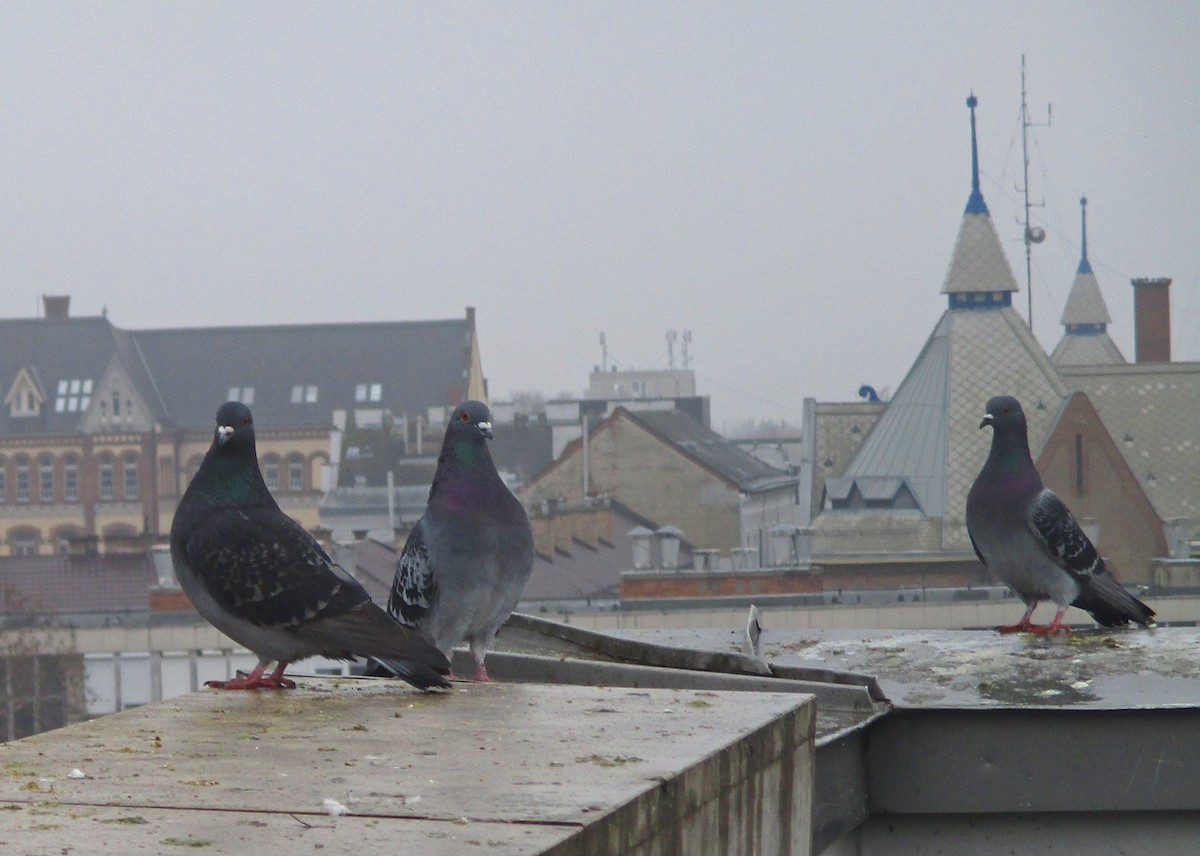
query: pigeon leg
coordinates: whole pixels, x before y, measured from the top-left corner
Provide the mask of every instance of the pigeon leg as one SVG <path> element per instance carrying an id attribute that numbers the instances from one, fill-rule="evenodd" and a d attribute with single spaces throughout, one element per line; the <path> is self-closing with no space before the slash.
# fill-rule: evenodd
<path id="1" fill-rule="evenodd" d="M 1040 630 L 1044 630 L 1045 628 L 1032 624 L 1031 617 L 1039 601 L 1031 601 L 1027 606 L 1025 613 L 1017 624 L 1009 625 L 1002 625 L 996 628 L 999 633 L 1003 634 L 1028 631 L 1036 633 Z"/>
<path id="2" fill-rule="evenodd" d="M 268 660 L 261 660 L 258 664 L 249 674 L 226 681 L 208 681 L 205 686 L 219 689 L 232 690 L 238 690 L 262 688 L 279 689 L 283 688 L 290 689 L 295 688 L 294 682 L 282 676 L 287 663 L 281 661 L 271 675 L 264 676 L 266 666 L 272 661 Z"/>
<path id="3" fill-rule="evenodd" d="M 485 641 L 477 638 L 469 639 L 469 647 L 477 665 L 473 680 L 477 682 L 490 682 L 484 663 L 490 638 Z"/>
<path id="4" fill-rule="evenodd" d="M 472 679 L 477 682 L 491 682 L 483 662 L 480 662 Z"/>
<path id="5" fill-rule="evenodd" d="M 1036 635 L 1043 636 L 1051 636 L 1060 631 L 1066 634 L 1071 632 L 1071 627 L 1061 622 L 1066 611 L 1066 607 L 1062 607 L 1056 613 L 1052 621 L 1049 625 L 1040 627 L 1034 626 L 1031 631 Z"/>

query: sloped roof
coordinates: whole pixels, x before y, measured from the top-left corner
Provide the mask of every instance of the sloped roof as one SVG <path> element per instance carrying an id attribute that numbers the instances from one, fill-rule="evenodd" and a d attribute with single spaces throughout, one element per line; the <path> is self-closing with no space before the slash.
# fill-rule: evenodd
<path id="1" fill-rule="evenodd" d="M 1097 280 L 1089 265 L 1086 271 L 1080 270 L 1075 277 L 1061 319 L 1063 325 L 1087 324 L 1087 325 L 1112 323 Z"/>
<path id="2" fill-rule="evenodd" d="M 619 407 L 621 412 L 680 449 L 717 474 L 733 483 L 742 491 L 751 491 L 795 480 L 795 476 L 771 466 L 705 426 L 690 416 L 677 410 L 645 411 L 633 412 Z"/>
<path id="3" fill-rule="evenodd" d="M 964 213 L 948 272 L 940 293 L 947 294 L 999 292 L 1016 292 L 1018 287 L 989 214 L 983 213 Z"/>
<path id="4" fill-rule="evenodd" d="M 948 391 L 950 314 L 947 310 L 927 341 L 916 361 L 866 438 L 843 475 L 856 479 L 901 478 L 907 481 L 921 509 L 930 517 L 937 517 L 943 514 L 944 499 L 941 487 L 944 480 L 946 459 L 946 416 Z"/>
<path id="5" fill-rule="evenodd" d="M 149 589 L 158 582 L 149 554 L 113 554 L 90 557 L 38 556 L 0 558 L 0 614 L 15 615 L 31 614 L 36 615 L 124 612 L 146 612 L 149 608 Z"/>
<path id="6" fill-rule="evenodd" d="M 385 408 L 396 414 L 425 415 L 429 408 L 457 405 L 467 393 L 471 329 L 468 318 L 429 321 L 350 323 L 139 330 L 119 330 L 104 317 L 0 319 L 0 384 L 11 384 L 22 367 L 35 372 L 47 398 L 40 418 L 10 418 L 7 411 L 0 411 L 0 433 L 71 433 L 78 430 L 83 412 L 54 409 L 59 382 L 76 380 L 97 383 L 114 358 L 135 384 L 158 421 L 207 431 L 217 407 L 229 397 L 230 387 L 254 387 L 253 411 L 262 426 L 328 426 L 332 409 Z M 359 384 L 381 384 L 380 401 L 356 402 L 354 389 Z M 292 387 L 298 385 L 317 387 L 317 403 L 291 403 Z"/>
<path id="7" fill-rule="evenodd" d="M 859 489 L 889 478 L 905 480 L 926 517 L 943 518 L 943 546 L 948 549 L 970 549 L 965 527 L 965 497 L 989 450 L 990 434 L 977 428 L 988 397 L 1009 393 L 1021 400 L 1027 413 L 1031 449 L 1040 449 L 1048 435 L 1052 420 L 1068 390 L 1043 351 L 1011 306 L 978 309 L 947 309 L 909 372 L 844 473 L 845 477 L 863 481 Z"/>
<path id="8" fill-rule="evenodd" d="M 1060 373 L 1071 387 L 1086 392 L 1112 438 L 1158 514 L 1165 521 L 1182 518 L 1200 521 L 1200 398 L 1200 363 L 1141 363 L 1107 366 L 1061 366 Z"/>
<path id="9" fill-rule="evenodd" d="M 129 332 L 135 347 L 143 357 L 162 396 L 166 417 L 180 426 L 208 428 L 217 406 L 228 398 L 229 387 L 255 387 L 253 408 L 257 422 L 264 425 L 328 425 L 332 409 L 387 408 L 398 414 L 424 415 L 427 407 L 456 405 L 466 393 L 470 333 L 465 319 L 431 321 L 321 324 L 145 330 Z M 382 393 L 380 402 L 355 402 L 355 387 L 362 383 L 381 383 Z M 293 385 L 318 386 L 316 404 L 291 403 Z"/>
<path id="10" fill-rule="evenodd" d="M 0 434 L 33 433 L 69 433 L 76 430 L 82 414 L 77 411 L 55 411 L 56 391 L 61 381 L 98 381 L 118 349 L 114 328 L 104 317 L 80 317 L 63 319 L 30 318 L 22 319 L 0 319 L 0 383 L 7 389 L 23 367 L 32 370 L 46 398 L 40 417 L 10 418 L 7 408 L 0 408 Z"/>
<path id="11" fill-rule="evenodd" d="M 1113 365 L 1124 364 L 1128 361 L 1106 331 L 1095 333 L 1064 333 L 1051 355 L 1051 362 L 1057 367 L 1091 365 Z"/>

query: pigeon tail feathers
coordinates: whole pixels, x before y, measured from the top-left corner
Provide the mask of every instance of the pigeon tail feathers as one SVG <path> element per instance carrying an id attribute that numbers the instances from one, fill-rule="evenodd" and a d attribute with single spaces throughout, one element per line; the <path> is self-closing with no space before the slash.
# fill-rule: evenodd
<path id="1" fill-rule="evenodd" d="M 1073 605 L 1089 612 L 1098 623 L 1105 627 L 1125 626 L 1132 620 L 1143 627 L 1154 626 L 1155 611 L 1126 591 L 1112 575 L 1105 570 L 1092 576 L 1088 583 L 1083 586 L 1078 597 L 1073 601 Z"/>

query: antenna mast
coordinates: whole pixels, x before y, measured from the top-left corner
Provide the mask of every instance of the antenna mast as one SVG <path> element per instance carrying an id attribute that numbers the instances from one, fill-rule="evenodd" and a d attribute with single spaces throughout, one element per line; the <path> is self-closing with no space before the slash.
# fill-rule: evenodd
<path id="1" fill-rule="evenodd" d="M 1032 279 L 1031 272 L 1031 244 L 1043 242 L 1046 233 L 1040 228 L 1030 226 L 1030 211 L 1034 204 L 1030 202 L 1029 191 L 1029 174 L 1028 131 L 1030 127 L 1051 126 L 1051 105 L 1047 105 L 1047 122 L 1030 122 L 1026 96 L 1025 55 L 1021 55 L 1021 114 L 1023 165 L 1023 184 L 1024 214 L 1023 229 L 1027 286 L 1027 322 L 1031 333 L 1033 329 Z"/>

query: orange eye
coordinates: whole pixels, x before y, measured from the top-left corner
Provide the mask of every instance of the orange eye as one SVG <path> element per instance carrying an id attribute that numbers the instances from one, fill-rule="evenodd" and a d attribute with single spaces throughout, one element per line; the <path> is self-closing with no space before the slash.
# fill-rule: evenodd
<path id="1" fill-rule="evenodd" d="M 470 419 L 469 415 L 465 410 L 459 412 L 459 417 L 461 421 L 466 422 Z"/>
<path id="2" fill-rule="evenodd" d="M 249 425 L 251 421 L 250 417 L 244 417 L 242 423 L 244 425 Z"/>

